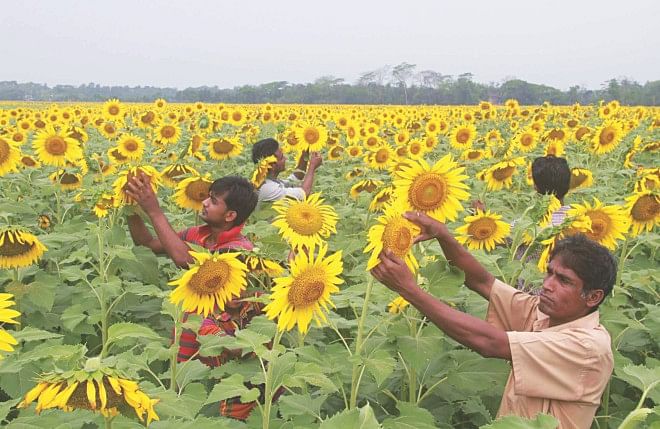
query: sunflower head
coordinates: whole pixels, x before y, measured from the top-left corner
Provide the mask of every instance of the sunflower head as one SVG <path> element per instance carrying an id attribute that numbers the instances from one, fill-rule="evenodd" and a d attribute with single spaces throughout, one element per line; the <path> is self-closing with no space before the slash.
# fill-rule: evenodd
<path id="1" fill-rule="evenodd" d="M 414 239 L 420 232 L 418 227 L 403 217 L 403 209 L 402 205 L 397 203 L 387 205 L 382 216 L 378 218 L 378 223 L 370 228 L 368 235 L 368 243 L 364 250 L 364 253 L 372 252 L 367 263 L 367 270 L 370 270 L 379 264 L 380 261 L 379 256 L 382 251 L 387 250 L 391 251 L 395 256 L 404 260 L 412 272 L 415 272 L 419 266 L 414 256 L 411 251 Z"/>
<path id="2" fill-rule="evenodd" d="M 38 239 L 38 238 L 23 228 L 11 227 L 0 228 L 0 268 L 8 269 L 26 267 L 38 261 L 47 249 Z"/>
<path id="3" fill-rule="evenodd" d="M 272 205 L 274 209 L 278 214 L 272 224 L 279 228 L 279 232 L 290 245 L 296 249 L 303 247 L 310 249 L 321 244 L 332 233 L 336 233 L 337 214 L 332 206 L 323 204 L 320 193 L 309 195 L 305 200 L 282 199 Z"/>
<path id="4" fill-rule="evenodd" d="M 508 223 L 501 221 L 501 216 L 489 211 L 483 212 L 479 209 L 476 214 L 471 216 L 467 216 L 464 220 L 465 224 L 455 231 L 461 235 L 456 237 L 457 241 L 468 246 L 468 248 L 475 250 L 482 249 L 489 251 L 493 250 L 497 244 L 502 244 L 510 232 L 510 226 Z"/>
<path id="5" fill-rule="evenodd" d="M 174 201 L 179 207 L 196 211 L 202 210 L 203 201 L 209 197 L 209 190 L 212 183 L 207 177 L 194 176 L 183 180 L 177 185 L 174 197 Z"/>

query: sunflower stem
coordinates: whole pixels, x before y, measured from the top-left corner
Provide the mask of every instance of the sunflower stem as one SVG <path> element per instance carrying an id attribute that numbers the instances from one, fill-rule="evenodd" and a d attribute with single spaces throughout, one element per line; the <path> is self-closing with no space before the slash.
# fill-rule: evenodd
<path id="1" fill-rule="evenodd" d="M 355 350 L 354 355 L 355 359 L 353 363 L 351 385 L 351 392 L 350 396 L 349 409 L 355 408 L 357 403 L 357 396 L 359 388 L 361 359 L 361 356 L 363 344 L 364 324 L 368 310 L 369 301 L 373 285 L 373 277 L 369 276 L 366 288 L 362 311 L 358 322 L 357 335 L 355 343 Z"/>
<path id="2" fill-rule="evenodd" d="M 97 234 L 98 246 L 98 258 L 99 276 L 101 280 L 100 284 L 104 286 L 107 282 L 107 270 L 105 256 L 104 226 L 105 226 L 104 220 L 100 218 L 98 224 Z M 108 347 L 108 326 L 109 312 L 108 310 L 103 286 L 100 286 L 100 292 L 101 320 L 102 346 L 100 357 L 103 358 L 107 355 Z"/>
<path id="3" fill-rule="evenodd" d="M 181 331 L 182 317 L 182 313 L 179 306 L 176 306 L 175 309 L 174 326 L 174 330 L 173 335 L 174 341 L 172 347 L 172 351 L 170 357 L 170 390 L 176 393 L 176 388 L 177 366 L 178 364 L 177 359 L 179 347 Z"/>
<path id="4" fill-rule="evenodd" d="M 626 238 L 623 243 L 618 263 L 618 267 L 616 276 L 615 287 L 620 287 L 621 278 L 624 268 L 625 262 L 629 255 L 627 252 L 629 240 Z"/>
<path id="5" fill-rule="evenodd" d="M 115 417 L 104 417 L 104 425 L 105 429 L 112 429 L 112 422 L 114 418 Z"/>
<path id="6" fill-rule="evenodd" d="M 279 386 L 273 386 L 272 382 L 273 368 L 272 362 L 270 363 L 266 371 L 265 381 L 264 400 L 265 401 L 262 414 L 262 425 L 263 429 L 269 429 L 270 419 L 273 397 Z M 281 340 L 283 332 L 278 329 L 273 340 L 272 349 L 273 351 L 278 346 Z"/>

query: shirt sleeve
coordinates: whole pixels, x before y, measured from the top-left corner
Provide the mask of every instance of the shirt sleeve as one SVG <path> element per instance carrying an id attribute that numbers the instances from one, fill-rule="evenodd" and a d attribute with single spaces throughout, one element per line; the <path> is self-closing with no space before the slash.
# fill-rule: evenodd
<path id="1" fill-rule="evenodd" d="M 259 201 L 276 201 L 286 197 L 291 197 L 300 200 L 304 200 L 306 196 L 305 191 L 299 187 L 286 187 L 284 184 L 273 181 L 268 181 L 263 184 L 259 190 Z"/>
<path id="2" fill-rule="evenodd" d="M 486 321 L 497 327 L 506 331 L 532 331 L 533 323 L 537 318 L 538 297 L 520 291 L 496 279 L 492 287 L 489 302 Z"/>
<path id="3" fill-rule="evenodd" d="M 508 332 L 512 361 L 515 394 L 526 396 L 568 401 L 593 402 L 598 405 L 599 396 L 591 393 L 603 390 L 603 380 L 607 381 L 608 377 L 603 377 L 601 373 L 607 369 L 607 356 L 594 349 L 593 343 L 578 332 L 572 331 L 548 332 Z"/>

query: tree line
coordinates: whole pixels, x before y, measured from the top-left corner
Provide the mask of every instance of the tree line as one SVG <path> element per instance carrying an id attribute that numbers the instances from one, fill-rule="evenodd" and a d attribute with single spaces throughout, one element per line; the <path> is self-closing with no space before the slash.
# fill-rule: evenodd
<path id="1" fill-rule="evenodd" d="M 103 101 L 113 97 L 123 101 L 150 102 L 161 97 L 171 102 L 237 103 L 241 104 L 260 103 L 286 104 L 290 103 L 313 104 L 390 104 L 469 105 L 484 100 L 499 104 L 510 98 L 516 99 L 523 105 L 537 105 L 547 101 L 556 105 L 566 105 L 576 103 L 589 104 L 616 99 L 625 105 L 637 105 L 658 106 L 660 102 L 660 79 L 642 84 L 626 78 L 612 79 L 604 83 L 600 89 L 591 90 L 575 84 L 565 91 L 545 85 L 531 83 L 517 78 L 510 78 L 501 83 L 484 83 L 474 82 L 472 73 L 464 73 L 456 76 L 443 74 L 432 70 L 417 70 L 415 64 L 404 63 L 394 66 L 386 66 L 361 74 L 355 83 L 350 83 L 334 76 L 323 76 L 310 83 L 293 83 L 286 81 L 278 81 L 255 85 L 245 85 L 232 88 L 220 88 L 216 86 L 191 87 L 184 89 L 143 86 L 104 86 L 94 83 L 78 85 L 56 85 L 52 87 L 36 83 L 19 83 L 15 81 L 0 81 L 0 100 L 43 101 Z"/>

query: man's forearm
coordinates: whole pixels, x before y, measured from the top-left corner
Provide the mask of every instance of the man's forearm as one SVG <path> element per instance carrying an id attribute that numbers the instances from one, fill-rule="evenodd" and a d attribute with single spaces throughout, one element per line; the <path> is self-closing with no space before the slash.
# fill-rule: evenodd
<path id="1" fill-rule="evenodd" d="M 311 168 L 310 168 L 305 175 L 302 182 L 301 187 L 305 192 L 306 196 L 309 196 L 311 192 L 313 186 L 315 173 L 315 169 Z"/>
<path id="2" fill-rule="evenodd" d="M 151 234 L 148 230 L 144 222 L 140 216 L 136 214 L 133 214 L 128 217 L 127 221 L 130 234 L 133 241 L 136 245 L 147 246 L 153 240 L 153 236 Z"/>
<path id="3" fill-rule="evenodd" d="M 417 286 L 413 288 L 408 288 L 402 292 L 402 297 L 414 306 L 444 332 L 456 341 L 486 357 L 494 357 L 511 360 L 511 355 L 508 337 L 505 331 L 501 330 L 478 318 L 455 309 L 444 303 Z"/>
<path id="4" fill-rule="evenodd" d="M 156 233 L 164 250 L 177 266 L 182 267 L 186 267 L 193 262 L 193 258 L 189 253 L 190 248 L 187 245 L 172 228 L 162 210 L 154 210 L 146 214 L 149 216 Z"/>
<path id="5" fill-rule="evenodd" d="M 478 293 L 485 298 L 489 299 L 493 283 L 495 279 L 468 251 L 449 234 L 446 234 L 437 238 L 440 245 L 447 260 L 465 273 L 465 284 L 471 289 Z"/>

